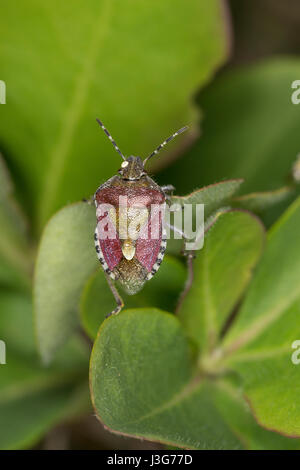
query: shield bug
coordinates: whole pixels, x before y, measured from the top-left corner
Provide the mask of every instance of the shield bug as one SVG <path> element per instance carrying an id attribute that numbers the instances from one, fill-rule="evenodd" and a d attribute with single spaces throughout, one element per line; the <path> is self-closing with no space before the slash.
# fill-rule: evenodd
<path id="1" fill-rule="evenodd" d="M 110 287 L 117 303 L 117 307 L 108 316 L 119 313 L 124 304 L 113 282 L 118 281 L 126 293 L 133 295 L 139 291 L 147 281 L 153 277 L 158 270 L 163 259 L 167 243 L 165 231 L 163 227 L 163 209 L 167 198 L 174 189 L 171 185 L 161 187 L 150 178 L 145 169 L 145 164 L 175 137 L 185 131 L 187 127 L 181 128 L 162 143 L 143 161 L 140 157 L 136 156 L 125 157 L 110 134 L 98 118 L 97 121 L 123 160 L 117 175 L 112 177 L 98 188 L 93 197 L 96 208 L 97 224 L 94 236 L 96 251 Z"/>

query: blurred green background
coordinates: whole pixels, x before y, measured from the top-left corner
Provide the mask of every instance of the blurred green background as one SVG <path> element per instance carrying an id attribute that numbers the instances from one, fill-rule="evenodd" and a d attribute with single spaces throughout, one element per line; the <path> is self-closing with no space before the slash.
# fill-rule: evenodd
<path id="1" fill-rule="evenodd" d="M 96 116 L 103 121 L 124 153 L 145 156 L 177 128 L 189 123 L 190 131 L 153 160 L 151 170 L 159 184 L 174 184 L 178 194 L 185 194 L 204 185 L 231 178 L 245 178 L 241 193 L 280 188 L 288 182 L 291 166 L 300 150 L 300 106 L 291 104 L 291 83 L 300 77 L 300 3 L 295 0 L 233 0 L 229 1 L 173 0 L 111 0 L 64 1 L 18 0 L 7 2 L 1 0 L 0 61 L 0 79 L 5 81 L 7 89 L 6 104 L 0 106 L 0 150 L 2 157 L 0 170 L 1 222 L 0 245 L 0 338 L 7 342 L 7 365 L 0 365 L 0 421 L 8 426 L 0 425 L 0 448 L 134 449 L 159 448 L 156 444 L 109 434 L 91 413 L 87 387 L 87 346 L 74 338 L 53 366 L 46 370 L 41 367 L 34 343 L 31 298 L 32 273 L 36 250 L 43 228 L 51 216 L 64 205 L 91 196 L 98 186 L 117 171 L 121 160 L 95 123 Z M 291 200 L 286 200 L 263 217 L 267 225 L 276 219 Z"/>

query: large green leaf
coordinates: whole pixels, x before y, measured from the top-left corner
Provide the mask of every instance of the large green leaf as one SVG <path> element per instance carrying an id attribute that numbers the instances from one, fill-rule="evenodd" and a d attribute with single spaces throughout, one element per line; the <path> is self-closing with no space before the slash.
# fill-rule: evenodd
<path id="1" fill-rule="evenodd" d="M 206 89 L 199 95 L 199 102 L 204 111 L 205 118 L 201 135 L 194 147 L 170 168 L 159 177 L 162 182 L 167 179 L 181 192 L 189 192 L 196 187 L 226 178 L 244 178 L 243 193 L 276 189 L 284 185 L 300 147 L 300 138 L 298 130 L 300 126 L 299 106 L 293 105 L 291 101 L 292 88 L 291 84 L 300 73 L 300 59 L 281 58 L 223 73 Z"/>
<path id="2" fill-rule="evenodd" d="M 239 448 L 240 444 L 215 408 L 208 387 L 193 381 L 193 365 L 187 340 L 178 321 L 175 317 L 154 309 L 126 310 L 113 318 L 106 320 L 100 329 L 98 338 L 95 342 L 91 360 L 91 387 L 92 399 L 98 415 L 105 425 L 115 431 L 160 441 L 174 445 L 191 448 Z"/>
<path id="3" fill-rule="evenodd" d="M 236 369 L 243 378 L 246 393 L 258 421 L 266 427 L 288 435 L 300 435 L 300 417 L 299 394 L 300 390 L 299 369 L 292 361 L 292 343 L 300 338 L 300 262 L 299 251 L 300 229 L 300 198 L 295 202 L 272 229 L 269 234 L 267 246 L 249 291 L 235 322 L 225 339 L 223 349 L 227 366 Z"/>
<path id="4" fill-rule="evenodd" d="M 227 51 L 227 38 L 223 3 L 218 0 L 191 0 L 187 3 L 180 0 L 122 0 L 75 0 L 71 3 L 58 1 L 24 0 L 18 2 L 18 9 L 12 2 L 5 2 L 1 8 L 2 26 L 0 36 L 1 79 L 7 83 L 7 104 L 1 108 L 0 123 L 0 138 L 19 176 L 19 193 L 34 210 L 38 225 L 42 225 L 55 210 L 70 201 L 77 200 L 92 193 L 100 183 L 117 171 L 119 159 L 106 137 L 101 133 L 94 119 L 99 116 L 115 136 L 124 154 L 146 155 L 166 137 L 183 124 L 195 122 L 196 113 L 191 103 L 192 94 L 210 78 L 215 69 L 225 58 Z"/>
<path id="5" fill-rule="evenodd" d="M 180 309 L 179 315 L 182 322 L 191 337 L 199 344 L 201 348 L 210 350 L 215 347 L 226 320 L 243 293 L 251 277 L 253 268 L 258 260 L 262 250 L 264 239 L 264 230 L 258 219 L 249 213 L 234 210 L 220 214 L 215 223 L 205 236 L 205 243 L 203 249 L 197 254 L 193 264 L 194 270 L 194 277 L 193 284 Z"/>
<path id="6" fill-rule="evenodd" d="M 246 404 L 242 399 L 241 391 L 235 386 L 224 384 L 224 380 L 207 380 L 196 375 L 195 362 L 182 327 L 175 317 L 155 309 L 137 309 L 124 311 L 115 317 L 111 317 L 102 324 L 92 353 L 90 374 L 92 398 L 98 416 L 111 430 L 127 435 L 127 434 L 162 442 L 170 445 L 195 449 L 237 449 L 242 447 L 271 449 L 282 448 L 299 448 L 299 442 L 287 439 L 262 429 L 255 423 Z"/>
<path id="7" fill-rule="evenodd" d="M 35 349 L 33 330 L 32 307 L 29 299 L 24 295 L 0 292 L 0 338 L 6 345 L 6 364 L 0 366 L 0 414 L 1 418 L 0 449 L 21 448 L 31 446 L 52 426 L 65 418 L 69 418 L 87 409 L 89 404 L 86 385 L 87 349 L 81 342 L 74 340 L 63 349 L 62 354 L 51 368 L 42 368 Z"/>
<path id="8" fill-rule="evenodd" d="M 133 296 L 127 295 L 120 291 L 125 304 L 126 308 L 149 307 L 155 307 L 171 311 L 175 309 L 179 294 L 183 287 L 186 276 L 186 271 L 182 263 L 175 258 L 166 255 L 162 264 L 158 272 L 150 282 L 147 282 L 142 291 Z M 83 292 L 81 303 L 81 314 L 83 326 L 93 340 L 96 336 L 100 325 L 108 313 L 114 309 L 115 305 L 115 301 L 105 278 L 103 271 L 100 268 L 91 278 L 88 282 Z"/>
<path id="9" fill-rule="evenodd" d="M 51 360 L 57 349 L 62 346 L 79 323 L 78 309 L 81 292 L 86 281 L 99 264 L 94 248 L 93 236 L 96 222 L 95 208 L 83 203 L 77 203 L 61 210 L 50 220 L 44 231 L 39 249 L 35 271 L 34 302 L 38 348 L 45 362 Z"/>

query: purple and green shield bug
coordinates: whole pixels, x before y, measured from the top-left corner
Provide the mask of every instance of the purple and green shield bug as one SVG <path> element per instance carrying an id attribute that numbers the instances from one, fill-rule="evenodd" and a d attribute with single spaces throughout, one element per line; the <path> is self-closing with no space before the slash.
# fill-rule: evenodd
<path id="1" fill-rule="evenodd" d="M 97 119 L 97 121 L 123 160 L 118 173 L 99 187 L 95 193 L 93 199 L 96 207 L 97 223 L 94 235 L 96 251 L 110 287 L 117 303 L 117 307 L 106 316 L 119 313 L 124 304 L 113 281 L 118 281 L 125 292 L 131 295 L 135 294 L 142 288 L 146 281 L 150 280 L 157 272 L 163 259 L 167 244 L 166 235 L 163 225 L 163 209 L 168 198 L 174 189 L 172 185 L 160 186 L 146 174 L 145 164 L 164 147 L 172 139 L 186 130 L 187 126 L 180 129 L 169 137 L 152 152 L 144 161 L 138 156 L 125 157 L 102 122 Z"/>

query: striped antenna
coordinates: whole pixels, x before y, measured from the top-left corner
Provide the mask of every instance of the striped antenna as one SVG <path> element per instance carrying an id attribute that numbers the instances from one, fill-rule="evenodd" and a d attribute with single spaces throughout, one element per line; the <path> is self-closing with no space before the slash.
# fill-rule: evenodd
<path id="1" fill-rule="evenodd" d="M 123 159 L 124 160 L 126 160 L 125 156 L 124 156 L 114 140 L 109 132 L 105 127 L 102 122 L 98 119 L 96 119 L 96 120 L 103 130 L 113 145 L 116 150 L 120 155 Z"/>
<path id="2" fill-rule="evenodd" d="M 144 167 L 146 163 L 146 162 L 155 155 L 158 154 L 161 149 L 169 142 L 174 138 L 180 134 L 184 132 L 188 129 L 188 126 L 184 126 L 184 127 L 180 129 L 173 134 L 169 137 L 154 150 L 144 161 Z"/>

